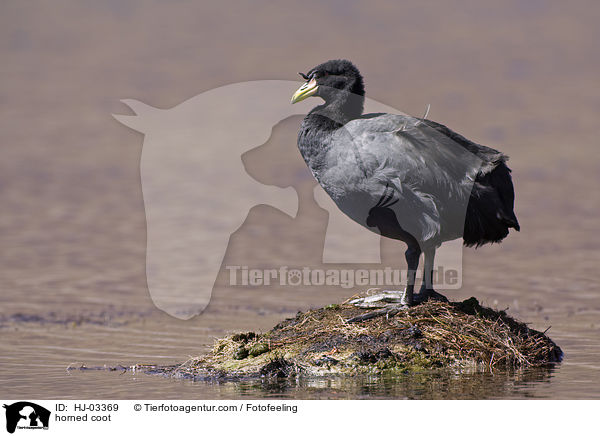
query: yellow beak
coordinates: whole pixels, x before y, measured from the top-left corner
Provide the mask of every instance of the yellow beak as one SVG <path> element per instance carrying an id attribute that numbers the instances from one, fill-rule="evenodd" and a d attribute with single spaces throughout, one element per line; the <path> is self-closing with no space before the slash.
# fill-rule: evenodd
<path id="1" fill-rule="evenodd" d="M 314 95 L 318 91 L 318 86 L 314 78 L 308 82 L 302 85 L 293 95 L 291 101 L 292 104 L 296 103 Z"/>

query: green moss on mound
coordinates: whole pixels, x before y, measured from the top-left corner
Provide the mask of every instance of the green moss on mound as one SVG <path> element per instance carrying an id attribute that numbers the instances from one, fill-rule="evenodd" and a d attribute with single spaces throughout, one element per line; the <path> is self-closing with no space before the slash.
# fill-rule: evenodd
<path id="1" fill-rule="evenodd" d="M 556 344 L 541 332 L 530 329 L 523 323 L 516 321 L 504 312 L 482 307 L 474 297 L 457 303 L 428 302 L 399 312 L 392 316 L 383 316 L 360 322 L 347 322 L 358 315 L 365 314 L 366 310 L 348 304 L 332 305 L 302 313 L 280 323 L 267 333 L 240 333 L 217 340 L 212 353 L 188 361 L 181 365 L 165 368 L 161 372 L 177 377 L 206 378 L 289 377 L 294 376 L 351 375 L 363 373 L 385 373 L 422 371 L 440 367 L 507 368 L 522 368 L 547 365 L 561 360 L 562 352 Z"/>

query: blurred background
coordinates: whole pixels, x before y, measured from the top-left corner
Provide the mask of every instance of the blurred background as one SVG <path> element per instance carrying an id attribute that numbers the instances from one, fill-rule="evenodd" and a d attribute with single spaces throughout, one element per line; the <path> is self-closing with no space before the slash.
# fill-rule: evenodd
<path id="1" fill-rule="evenodd" d="M 131 114 L 119 100 L 130 97 L 165 110 L 210 89 L 236 82 L 267 79 L 298 80 L 297 74 L 331 58 L 350 58 L 364 74 L 368 97 L 419 117 L 431 103 L 429 117 L 476 141 L 508 153 L 516 190 L 516 212 L 523 231 L 511 234 L 502 244 L 464 251 L 463 288 L 451 295 L 452 300 L 475 296 L 486 305 L 505 309 L 537 329 L 544 330 L 566 351 L 563 365 L 541 378 L 510 377 L 471 390 L 448 390 L 448 396 L 505 397 L 599 398 L 596 384 L 600 379 L 600 300 L 596 270 L 600 263 L 597 117 L 600 110 L 599 4 L 593 1 L 525 1 L 387 2 L 373 1 L 191 2 L 111 1 L 3 2 L 0 6 L 0 200 L 0 363 L 0 397 L 73 398 L 176 398 L 264 396 L 263 390 L 240 387 L 205 387 L 149 377 L 120 379 L 118 384 L 105 383 L 110 374 L 67 374 L 64 368 L 71 363 L 92 365 L 179 362 L 209 349 L 214 338 L 232 330 L 266 330 L 298 309 L 339 301 L 349 296 L 346 289 L 281 297 L 267 291 L 244 297 L 224 287 L 201 316 L 187 322 L 171 318 L 154 307 L 145 284 L 146 226 L 139 168 L 143 136 L 112 119 L 111 113 Z M 286 394 L 296 398 L 357 397 L 357 390 L 321 385 L 311 390 L 296 387 Z M 300 117 L 282 122 L 275 140 L 294 149 Z M 414 386 L 387 395 L 409 397 Z M 385 395 L 376 389 L 365 396 Z"/>

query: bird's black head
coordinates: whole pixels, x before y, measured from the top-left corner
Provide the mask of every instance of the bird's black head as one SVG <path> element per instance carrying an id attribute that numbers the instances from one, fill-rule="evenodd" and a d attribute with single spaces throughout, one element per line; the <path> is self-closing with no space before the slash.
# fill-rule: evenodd
<path id="1" fill-rule="evenodd" d="M 363 79 L 357 68 L 349 60 L 330 60 L 313 68 L 307 74 L 299 73 L 307 82 L 295 92 L 292 98 L 292 104 L 301 101 L 311 96 L 318 96 L 324 99 L 327 104 L 333 103 L 337 103 L 341 106 L 347 106 L 347 109 L 360 110 L 358 114 L 362 113 L 365 92 Z"/>

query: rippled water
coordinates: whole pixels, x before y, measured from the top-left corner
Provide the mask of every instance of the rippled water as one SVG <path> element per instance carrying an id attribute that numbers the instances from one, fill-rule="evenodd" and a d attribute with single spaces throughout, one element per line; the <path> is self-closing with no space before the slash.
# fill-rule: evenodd
<path id="1" fill-rule="evenodd" d="M 594 13 L 599 7 L 593 2 L 575 2 L 566 12 L 559 2 L 465 3 L 464 8 L 405 2 L 400 5 L 352 2 L 340 17 L 339 8 L 304 4 L 302 10 L 318 9 L 320 14 L 298 19 L 299 7 L 270 6 L 257 15 L 257 7 L 234 14 L 224 5 L 186 7 L 133 2 L 28 7 L 23 1 L 1 6 L 0 21 L 2 68 L 0 135 L 2 146 L 0 165 L 0 398 L 240 398 L 600 398 L 600 283 L 596 273 L 600 262 L 597 121 L 600 99 L 597 83 L 600 65 L 596 42 L 600 36 Z M 296 73 L 328 58 L 350 57 L 365 73 L 368 96 L 417 115 L 430 103 L 431 117 L 474 139 L 509 153 L 517 193 L 516 212 L 523 230 L 499 245 L 464 251 L 463 289 L 446 293 L 453 301 L 475 296 L 485 305 L 501 308 L 549 335 L 565 352 L 564 362 L 551 369 L 471 374 L 436 372 L 392 378 L 313 379 L 274 385 L 255 383 L 203 383 L 139 374 L 98 371 L 66 371 L 67 366 L 173 364 L 208 351 L 215 338 L 234 331 L 264 331 L 300 310 L 342 301 L 355 291 L 331 288 L 228 288 L 224 268 L 208 309 L 189 322 L 171 318 L 154 307 L 145 284 L 145 221 L 139 171 L 142 136 L 118 124 L 109 114 L 128 112 L 118 101 L 132 96 L 158 107 L 168 108 L 213 87 L 244 80 L 269 78 L 294 79 Z M 247 171 L 263 183 L 295 187 L 302 207 L 295 221 L 263 205 L 252 209 L 244 225 L 232 237 L 225 262 L 259 265 L 274 256 L 283 263 L 300 264 L 320 248 L 325 215 L 312 198 L 313 183 L 298 159 L 294 136 L 300 119 L 293 118 L 278 125 L 266 149 L 243 156 Z M 386 263 L 402 262 L 404 248 L 392 242 L 383 242 Z M 223 188 L 235 193 L 236 179 Z"/>

